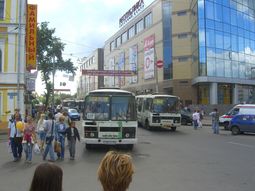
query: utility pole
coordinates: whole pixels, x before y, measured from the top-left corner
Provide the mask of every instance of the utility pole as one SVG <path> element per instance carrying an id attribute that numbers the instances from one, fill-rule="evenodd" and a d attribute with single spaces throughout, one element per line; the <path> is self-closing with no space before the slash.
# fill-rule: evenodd
<path id="1" fill-rule="evenodd" d="M 54 78 L 55 80 L 55 56 L 53 56 L 53 76 L 52 91 L 52 111 L 54 114 L 54 101 L 55 103 L 54 96 L 54 84 L 55 86 L 54 82 L 55 84 Z"/>
<path id="2" fill-rule="evenodd" d="M 20 97 L 20 76 L 21 70 L 20 72 L 21 68 L 21 31 L 22 33 L 21 29 L 22 15 L 22 0 L 18 1 L 19 3 L 19 15 L 18 32 L 18 57 L 17 66 L 18 64 L 17 69 L 17 102 L 19 110 L 21 108 Z"/>

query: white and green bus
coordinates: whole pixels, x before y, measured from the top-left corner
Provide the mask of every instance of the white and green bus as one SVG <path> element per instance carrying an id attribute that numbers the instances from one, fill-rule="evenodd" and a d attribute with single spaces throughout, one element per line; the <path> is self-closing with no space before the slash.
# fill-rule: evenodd
<path id="1" fill-rule="evenodd" d="M 83 117 L 84 137 L 84 141 L 87 149 L 91 149 L 93 145 L 125 145 L 128 149 L 132 149 L 134 144 L 137 143 L 137 120 L 135 99 L 135 95 L 131 92 L 118 89 L 97 89 L 99 90 L 94 90 L 88 93 L 85 98 Z"/>
<path id="2" fill-rule="evenodd" d="M 137 112 L 138 123 L 144 127 L 148 129 L 154 129 L 159 128 L 170 129 L 173 131 L 175 131 L 177 127 L 181 126 L 181 115 L 179 107 L 180 107 L 180 98 L 176 96 L 163 94 L 149 94 L 145 95 L 140 95 L 136 96 Z"/>

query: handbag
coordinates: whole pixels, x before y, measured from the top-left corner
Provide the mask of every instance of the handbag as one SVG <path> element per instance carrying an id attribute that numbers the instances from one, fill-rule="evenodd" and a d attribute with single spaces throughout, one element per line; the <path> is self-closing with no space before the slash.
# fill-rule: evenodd
<path id="1" fill-rule="evenodd" d="M 60 142 L 56 141 L 54 143 L 54 152 L 59 153 L 61 152 L 61 146 Z"/>
<path id="2" fill-rule="evenodd" d="M 51 135 L 50 136 L 46 136 L 45 142 L 47 143 L 45 144 L 51 144 L 54 138 L 53 134 L 53 130 L 54 122 L 52 119 Z"/>

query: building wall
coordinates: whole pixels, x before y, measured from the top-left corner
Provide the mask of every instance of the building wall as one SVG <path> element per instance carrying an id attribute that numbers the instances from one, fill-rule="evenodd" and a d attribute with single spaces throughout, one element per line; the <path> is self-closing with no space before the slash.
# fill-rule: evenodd
<path id="1" fill-rule="evenodd" d="M 25 112 L 24 103 L 24 86 L 25 80 L 24 76 L 25 72 L 25 27 L 26 20 L 25 16 L 27 1 L 25 0 L 15 1 L 17 0 L 5 0 L 4 3 L 4 14 L 2 19 L 0 19 L 0 48 L 2 52 L 2 57 L 0 67 L 0 119 L 2 122 L 6 122 L 14 111 L 15 108 L 20 108 L 22 116 Z M 18 37 L 19 7 L 19 3 L 21 3 L 21 13 L 22 17 L 21 32 L 21 40 L 20 49 L 19 48 Z M 19 63 L 20 73 L 19 77 L 20 81 L 19 102 L 18 104 L 17 98 L 18 90 L 17 86 L 18 78 L 18 65 Z M 18 50 L 20 50 L 20 55 L 20 59 L 22 60 L 18 61 Z"/>

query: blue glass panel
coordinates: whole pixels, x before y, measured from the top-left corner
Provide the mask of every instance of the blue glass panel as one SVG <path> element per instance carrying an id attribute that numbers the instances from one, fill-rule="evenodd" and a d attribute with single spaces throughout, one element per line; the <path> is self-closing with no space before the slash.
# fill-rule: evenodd
<path id="1" fill-rule="evenodd" d="M 245 55 L 242 51 L 242 53 L 239 53 L 239 62 L 245 62 Z"/>
<path id="2" fill-rule="evenodd" d="M 217 48 L 223 49 L 223 32 L 217 31 L 215 31 L 215 35 L 216 47 Z"/>
<path id="3" fill-rule="evenodd" d="M 232 72 L 231 61 L 229 60 L 225 60 L 225 77 L 232 77 Z"/>
<path id="4" fill-rule="evenodd" d="M 247 63 L 245 63 L 245 79 L 251 79 L 251 64 Z"/>
<path id="5" fill-rule="evenodd" d="M 223 31 L 223 23 L 219 22 L 216 21 L 215 24 L 215 30 L 222 31 Z"/>
<path id="6" fill-rule="evenodd" d="M 213 3 L 209 1 L 204 2 L 206 3 L 206 18 L 210 19 L 214 19 L 214 3 Z"/>
<path id="7" fill-rule="evenodd" d="M 244 38 L 240 36 L 238 38 L 238 48 L 239 46 L 238 50 L 239 52 L 244 51 Z"/>
<path id="8" fill-rule="evenodd" d="M 215 28 L 214 25 L 214 21 L 209 19 L 206 19 L 206 28 L 214 29 Z"/>
<path id="9" fill-rule="evenodd" d="M 224 5 L 227 7 L 229 7 L 230 3 L 229 1 L 231 0 L 223 0 L 222 4 L 223 2 L 223 6 Z"/>
<path id="10" fill-rule="evenodd" d="M 235 9 L 237 8 L 237 3 L 235 1 L 231 0 L 230 1 L 230 8 Z"/>
<path id="11" fill-rule="evenodd" d="M 250 37 L 249 31 L 245 30 L 244 33 L 245 31 L 245 38 L 249 39 Z"/>
<path id="12" fill-rule="evenodd" d="M 250 43 L 251 51 L 255 52 L 255 41 L 253 40 L 251 40 Z M 255 61 L 254 62 L 255 64 Z"/>
<path id="13" fill-rule="evenodd" d="M 205 20 L 203 19 L 199 19 L 199 27 L 200 29 L 204 29 L 205 27 Z"/>
<path id="14" fill-rule="evenodd" d="M 211 57 L 209 58 L 215 58 L 216 57 L 216 53 L 214 52 L 216 52 L 215 48 L 208 48 L 207 46 L 207 56 L 206 54 L 207 58 Z"/>
<path id="15" fill-rule="evenodd" d="M 228 23 L 230 23 L 230 9 L 226 7 L 223 7 L 223 22 Z"/>
<path id="16" fill-rule="evenodd" d="M 233 26 L 231 26 L 231 34 L 237 35 L 238 33 L 237 27 Z"/>
<path id="17" fill-rule="evenodd" d="M 238 62 L 234 61 L 232 61 L 232 74 L 233 78 L 239 78 L 239 67 Z"/>
<path id="18" fill-rule="evenodd" d="M 214 7 L 214 16 L 216 21 L 222 22 L 223 18 L 222 17 L 222 6 L 218 4 L 215 4 Z"/>
<path id="19" fill-rule="evenodd" d="M 201 46 L 205 46 L 205 30 L 201 29 L 199 31 L 199 45 Z"/>
<path id="20" fill-rule="evenodd" d="M 233 51 L 237 52 L 238 50 L 237 40 L 237 36 L 235 35 L 231 35 L 231 45 L 232 51 Z"/>
<path id="21" fill-rule="evenodd" d="M 238 35 L 242 37 L 244 37 L 244 30 L 242 28 L 238 28 Z"/>
<path id="22" fill-rule="evenodd" d="M 224 32 L 226 32 L 230 33 L 230 25 L 228 24 L 224 24 L 223 28 L 224 26 Z"/>
<path id="23" fill-rule="evenodd" d="M 200 62 L 205 62 L 206 60 L 206 48 L 203 46 L 202 45 L 199 49 L 199 58 Z"/>
<path id="24" fill-rule="evenodd" d="M 224 57 L 224 53 L 223 49 L 216 49 L 215 52 L 216 56 L 214 57 L 221 59 L 225 58 Z"/>
<path id="25" fill-rule="evenodd" d="M 204 10 L 205 12 L 204 4 L 204 0 L 199 0 L 198 3 L 198 13 L 199 19 L 205 18 L 204 17 L 205 13 Z"/>
<path id="26" fill-rule="evenodd" d="M 240 12 L 237 12 L 237 19 L 238 27 L 244 28 L 244 14 Z"/>
<path id="27" fill-rule="evenodd" d="M 224 61 L 221 59 L 216 59 L 216 76 L 220 77 L 224 77 L 225 65 Z"/>
<path id="28" fill-rule="evenodd" d="M 240 78 L 244 79 L 245 77 L 245 63 L 243 62 L 239 62 L 239 78 Z"/>
<path id="29" fill-rule="evenodd" d="M 208 47 L 215 47 L 215 31 L 210 29 L 209 28 L 206 32 L 206 43 Z"/>
<path id="30" fill-rule="evenodd" d="M 207 75 L 210 76 L 215 76 L 215 59 L 213 58 L 208 58 L 207 61 Z"/>
<path id="31" fill-rule="evenodd" d="M 235 26 L 237 25 L 237 11 L 232 9 L 231 10 L 231 24 Z"/>
<path id="32" fill-rule="evenodd" d="M 246 15 L 244 15 L 244 27 L 247 31 L 249 28 L 249 17 Z"/>

